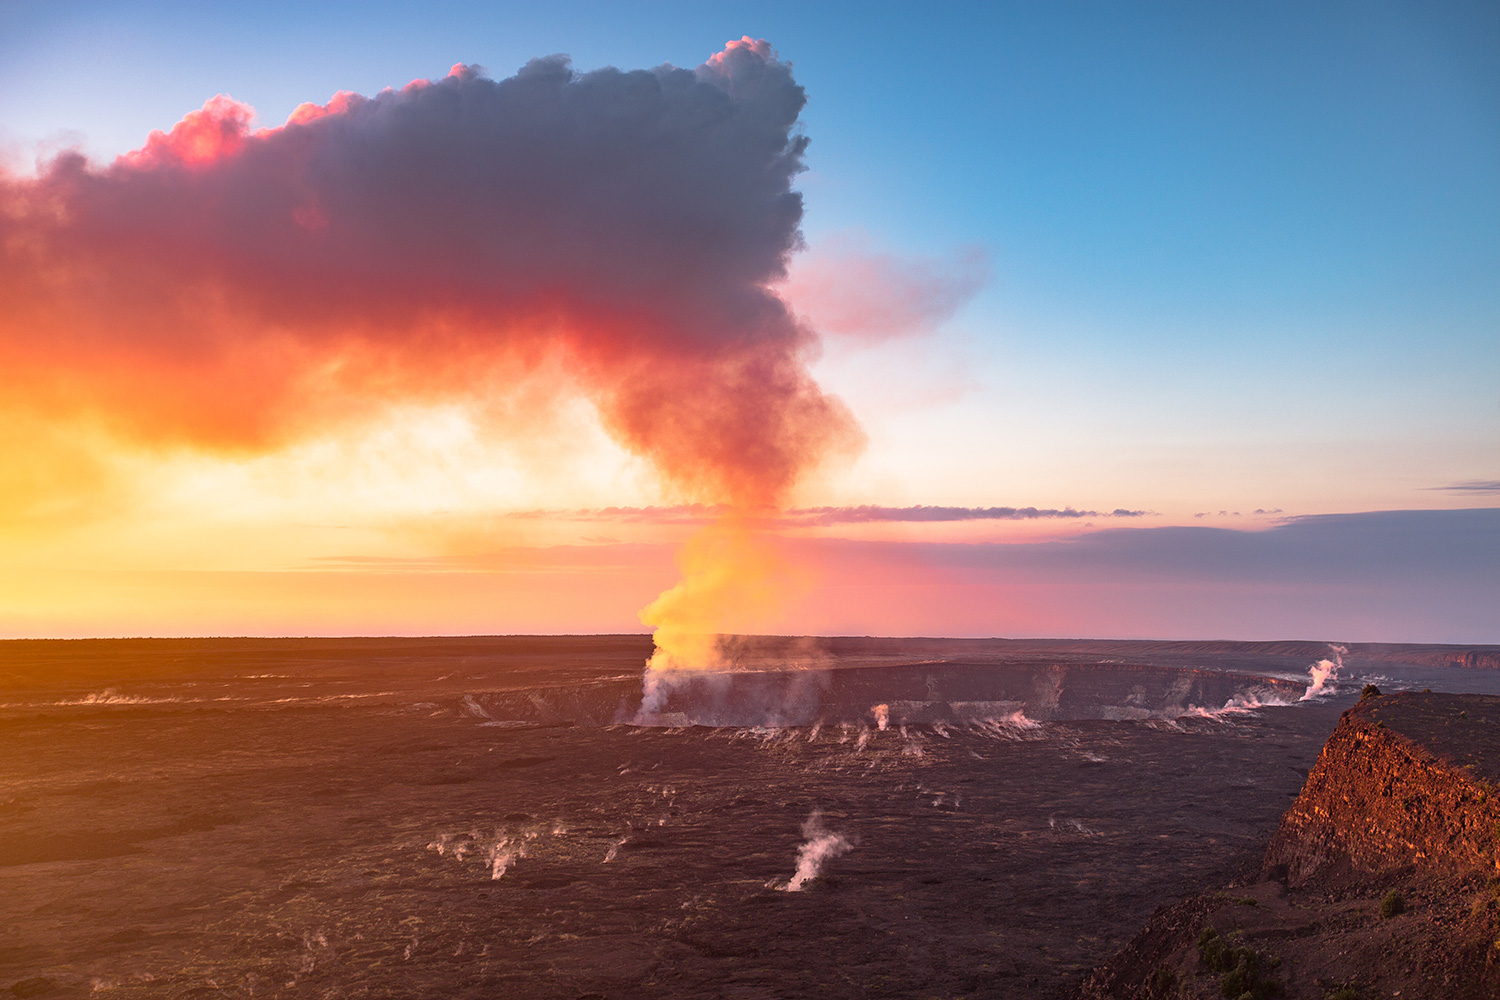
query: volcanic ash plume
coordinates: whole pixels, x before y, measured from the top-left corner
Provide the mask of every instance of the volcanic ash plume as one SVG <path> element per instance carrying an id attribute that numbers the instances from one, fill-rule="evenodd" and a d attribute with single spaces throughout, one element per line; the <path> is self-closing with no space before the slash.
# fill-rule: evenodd
<path id="1" fill-rule="evenodd" d="M 849 852 L 854 846 L 843 834 L 827 830 L 823 824 L 821 811 L 815 808 L 801 827 L 805 841 L 799 848 L 795 873 L 782 889 L 789 892 L 800 892 L 806 883 L 818 877 L 825 862 Z"/>
<path id="2" fill-rule="evenodd" d="M 500 421 L 506 394 L 543 380 L 555 395 L 581 392 L 593 401 L 609 434 L 656 469 L 668 494 L 734 511 L 683 551 L 684 580 L 643 612 L 660 640 L 653 668 L 715 667 L 713 635 L 723 630 L 727 612 L 771 603 L 779 570 L 756 535 L 755 514 L 782 502 L 800 474 L 862 440 L 847 410 L 813 381 L 805 364 L 817 340 L 774 291 L 800 241 L 801 196 L 791 188 L 808 141 L 796 129 L 805 93 L 766 42 L 743 38 L 694 69 L 574 72 L 565 56 L 538 59 L 499 82 L 470 65 L 367 98 L 342 91 L 324 105 L 303 104 L 280 127 L 252 128 L 253 110 L 222 95 L 107 166 L 64 152 L 29 177 L 0 173 L 0 395 L 6 409 L 90 421 L 147 444 L 255 452 L 398 403 L 458 402 Z"/>
<path id="3" fill-rule="evenodd" d="M 726 666 L 725 643 L 720 637 L 727 612 L 750 616 L 758 612 L 774 612 L 783 597 L 790 575 L 768 544 L 753 517 L 733 511 L 701 531 L 684 545 L 677 558 L 683 579 L 641 612 L 642 622 L 655 627 L 656 650 L 647 666 L 648 695 L 660 671 L 713 669 Z"/>

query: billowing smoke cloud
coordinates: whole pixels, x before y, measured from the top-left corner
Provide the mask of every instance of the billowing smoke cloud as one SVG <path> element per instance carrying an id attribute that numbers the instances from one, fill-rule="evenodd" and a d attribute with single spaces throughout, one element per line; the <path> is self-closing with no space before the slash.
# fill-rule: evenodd
<path id="1" fill-rule="evenodd" d="M 774 503 L 807 466 L 859 437 L 845 409 L 814 384 L 803 363 L 813 336 L 767 286 L 784 278 L 788 256 L 800 243 L 801 196 L 790 188 L 807 142 L 795 129 L 804 93 L 766 43 L 744 38 L 695 68 L 575 73 L 564 56 L 535 60 L 510 79 L 490 80 L 473 66 L 369 98 L 341 92 L 325 106 L 301 105 L 280 128 L 254 129 L 251 109 L 222 95 L 106 167 L 69 152 L 44 165 L 35 178 L 0 176 L 0 387 L 9 401 L 52 412 L 89 412 L 144 440 L 233 448 L 271 447 L 317 422 L 392 399 L 485 394 L 549 364 L 597 403 L 607 429 L 688 499 L 745 506 Z"/>
<path id="2" fill-rule="evenodd" d="M 796 129 L 805 94 L 766 42 L 744 38 L 695 68 L 575 73 L 564 56 L 532 61 L 513 77 L 495 82 L 473 66 L 369 98 L 342 92 L 323 106 L 303 104 L 278 128 L 254 129 L 251 109 L 221 95 L 106 167 L 69 152 L 42 166 L 35 179 L 0 174 L 0 392 L 12 407 L 87 416 L 148 442 L 249 450 L 273 447 L 319 424 L 397 401 L 497 398 L 521 382 L 546 377 L 593 400 L 609 433 L 656 469 L 671 494 L 735 511 L 683 554 L 684 582 L 642 613 L 665 649 L 655 666 L 709 666 L 726 608 L 775 600 L 777 569 L 742 512 L 778 505 L 798 476 L 832 452 L 857 448 L 862 437 L 845 407 L 819 389 L 804 364 L 816 338 L 774 291 L 800 241 L 801 196 L 791 188 L 808 142 Z"/>

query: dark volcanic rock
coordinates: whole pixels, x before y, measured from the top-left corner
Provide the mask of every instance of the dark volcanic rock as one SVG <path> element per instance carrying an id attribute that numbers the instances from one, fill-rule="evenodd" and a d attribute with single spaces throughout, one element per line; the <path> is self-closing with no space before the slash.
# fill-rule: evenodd
<path id="1" fill-rule="evenodd" d="M 0 642 L 0 998 L 42 976 L 58 998 L 310 997 L 584 997 L 950 997 L 1057 1000 L 1130 939 L 1158 904 L 1259 873 L 1267 841 L 1360 685 L 1500 692 L 1493 672 L 1406 663 L 1464 652 L 1456 647 L 1350 648 L 1341 682 L 1306 700 L 1311 662 L 1335 654 L 1322 643 L 1163 643 L 1024 640 L 759 639 L 737 645 L 738 670 L 719 678 L 677 678 L 655 724 L 636 726 L 649 636 Z M 1159 913 L 1114 980 L 1219 996 L 1220 982 L 1199 965 L 1195 935 L 1211 923 L 1231 951 L 1249 941 L 1295 997 L 1370 969 L 1370 985 L 1417 984 L 1404 998 L 1464 996 L 1443 982 L 1485 965 L 1484 929 L 1500 903 L 1478 875 L 1435 882 L 1398 858 L 1395 873 L 1323 866 L 1294 890 L 1272 880 Z M 1484 713 L 1438 714 L 1417 744 L 1461 770 Z M 1361 709 L 1374 733 L 1411 734 L 1398 696 Z M 845 838 L 797 893 L 786 891 L 806 852 L 825 834 Z M 1406 911 L 1382 920 L 1379 900 L 1395 887 Z M 1332 928 L 1348 946 L 1321 947 Z"/>
<path id="2" fill-rule="evenodd" d="M 1203 943 L 1217 937 L 1253 958 L 1278 996 L 1319 1000 L 1335 987 L 1352 986 L 1363 996 L 1475 998 L 1500 996 L 1500 720 L 1500 697 L 1406 693 L 1370 697 L 1344 713 L 1293 806 L 1285 815 L 1267 851 L 1261 881 L 1165 906 L 1123 950 L 1089 977 L 1080 995 L 1085 1000 L 1220 997 L 1229 976 L 1228 964 Z"/>
<path id="3" fill-rule="evenodd" d="M 1415 865 L 1444 871 L 1492 874 L 1499 866 L 1497 831 L 1500 813 L 1500 697 L 1405 693 L 1368 698 L 1343 715 L 1297 801 L 1285 816 L 1266 856 L 1267 868 L 1284 865 L 1294 886 L 1336 869 L 1348 869 L 1360 875 L 1387 875 Z"/>

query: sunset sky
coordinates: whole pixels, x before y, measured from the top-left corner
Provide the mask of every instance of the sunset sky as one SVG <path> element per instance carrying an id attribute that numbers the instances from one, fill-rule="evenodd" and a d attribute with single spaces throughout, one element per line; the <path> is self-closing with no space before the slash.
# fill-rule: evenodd
<path id="1" fill-rule="evenodd" d="M 0 3 L 0 636 L 387 634 L 641 631 L 640 611 L 674 583 L 730 509 L 756 553 L 776 562 L 765 596 L 733 593 L 722 628 L 819 633 L 1500 642 L 1500 9 L 1493 4 L 947 4 Z"/>

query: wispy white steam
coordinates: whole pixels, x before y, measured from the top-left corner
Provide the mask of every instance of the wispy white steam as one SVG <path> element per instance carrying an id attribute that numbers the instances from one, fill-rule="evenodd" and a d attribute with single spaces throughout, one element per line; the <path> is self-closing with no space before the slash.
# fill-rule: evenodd
<path id="1" fill-rule="evenodd" d="M 1300 700 L 1307 701 L 1337 690 L 1338 675 L 1343 666 L 1342 657 L 1348 652 L 1346 647 L 1330 644 L 1329 648 L 1333 659 L 1321 659 L 1309 668 L 1309 685 Z"/>
<path id="2" fill-rule="evenodd" d="M 1269 707 L 1284 707 L 1291 703 L 1272 695 L 1262 696 L 1263 692 L 1251 691 L 1243 691 L 1232 695 L 1220 709 L 1209 709 L 1191 705 L 1178 716 L 1185 718 L 1201 718 L 1221 722 L 1229 720 L 1232 716 L 1241 716 L 1254 715 L 1258 709 Z"/>
<path id="3" fill-rule="evenodd" d="M 59 701 L 53 704 L 60 706 L 134 705 L 161 704 L 180 702 L 184 699 L 173 697 L 153 697 L 122 694 L 115 688 L 106 688 L 102 692 L 86 694 L 83 698 Z"/>
<path id="4" fill-rule="evenodd" d="M 889 718 L 890 712 L 889 705 L 885 704 L 876 704 L 871 709 L 879 731 L 886 731 L 889 724 Z"/>
<path id="5" fill-rule="evenodd" d="M 473 717 L 488 720 L 493 718 L 470 694 L 464 694 L 462 700 L 462 706 L 464 711 Z"/>
<path id="6" fill-rule="evenodd" d="M 775 648 L 768 652 L 764 647 L 742 637 L 719 636 L 714 650 L 715 664 L 705 669 L 654 669 L 648 665 L 643 675 L 641 704 L 633 716 L 622 708 L 615 721 L 638 726 L 678 728 L 692 725 L 780 728 L 813 725 L 819 719 L 822 694 L 830 682 L 827 671 L 818 668 L 829 659 L 811 640 L 801 641 L 790 649 Z"/>
<path id="7" fill-rule="evenodd" d="M 490 867 L 492 881 L 501 879 L 514 862 L 525 856 L 526 848 L 524 843 L 512 843 L 508 837 L 502 837 L 490 846 L 487 857 Z"/>
<path id="8" fill-rule="evenodd" d="M 1018 708 L 1001 716 L 969 718 L 970 730 L 991 738 L 1007 740 L 1019 740 L 1041 737 L 1042 723 L 1027 717 L 1023 709 Z"/>
<path id="9" fill-rule="evenodd" d="M 827 830 L 823 825 L 821 810 L 815 808 L 801 827 L 805 841 L 799 848 L 795 873 L 783 888 L 785 892 L 800 892 L 805 884 L 818 876 L 824 863 L 829 859 L 848 853 L 855 845 L 841 833 Z"/>
<path id="10" fill-rule="evenodd" d="M 1083 836 L 1088 837 L 1098 836 L 1099 832 L 1087 826 L 1077 819 L 1065 819 L 1061 825 L 1064 829 L 1069 829 Z M 1060 827 L 1055 815 L 1050 815 L 1048 819 L 1049 829 L 1056 830 Z"/>
<path id="11" fill-rule="evenodd" d="M 634 725 L 648 725 L 652 724 L 667 702 L 670 692 L 667 680 L 662 671 L 646 668 L 643 678 L 642 702 L 632 721 Z"/>
<path id="12" fill-rule="evenodd" d="M 453 834 L 441 833 L 425 846 L 441 856 L 450 855 L 455 861 L 462 862 L 469 854 L 481 858 L 491 880 L 500 880 L 519 860 L 528 856 L 535 845 L 544 835 L 559 836 L 567 835 L 567 827 L 561 819 L 557 819 L 549 826 L 535 825 L 509 831 L 496 830 L 493 837 L 485 838 L 475 831 Z"/>
<path id="13" fill-rule="evenodd" d="M 1284 700 L 1276 694 L 1252 689 L 1235 693 L 1220 709 L 1207 709 L 1190 704 L 1180 717 L 1202 718 L 1217 721 L 1226 721 L 1235 716 L 1253 715 L 1258 709 L 1269 707 L 1282 707 L 1295 703 Z M 1336 692 L 1338 675 L 1343 666 L 1342 657 L 1348 652 L 1346 647 L 1328 644 L 1332 659 L 1321 659 L 1309 667 L 1309 681 L 1306 689 L 1296 703 L 1311 701 Z"/>

